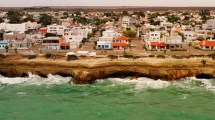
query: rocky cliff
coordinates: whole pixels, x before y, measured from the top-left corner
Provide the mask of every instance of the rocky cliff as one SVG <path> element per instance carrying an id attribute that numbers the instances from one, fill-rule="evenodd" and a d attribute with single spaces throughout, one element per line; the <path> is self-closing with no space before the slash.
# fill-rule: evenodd
<path id="1" fill-rule="evenodd" d="M 181 78 L 195 76 L 201 78 L 215 78 L 215 61 L 211 60 L 212 59 L 207 59 L 207 63 L 204 67 L 201 63 L 201 59 L 180 60 L 176 60 L 170 59 L 171 60 L 163 59 L 159 60 L 155 59 L 143 59 L 132 61 L 134 60 L 117 60 L 111 61 L 107 59 L 101 59 L 99 60 L 95 59 L 90 60 L 81 60 L 72 62 L 62 61 L 40 60 L 29 60 L 7 61 L 0 61 L 0 74 L 4 76 L 11 77 L 24 77 L 28 75 L 28 72 L 39 75 L 42 77 L 46 77 L 49 74 L 57 74 L 63 76 L 70 76 L 74 77 L 74 83 L 79 84 L 84 84 L 93 83 L 97 79 L 102 79 L 112 77 L 125 77 L 129 76 L 142 77 L 148 77 L 154 79 L 173 80 L 177 80 Z"/>

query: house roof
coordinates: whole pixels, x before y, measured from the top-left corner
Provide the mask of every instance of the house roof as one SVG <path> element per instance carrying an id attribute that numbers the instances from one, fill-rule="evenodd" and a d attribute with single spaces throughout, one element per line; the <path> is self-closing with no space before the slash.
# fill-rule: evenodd
<path id="1" fill-rule="evenodd" d="M 198 42 L 198 45 L 203 46 L 215 46 L 215 41 L 210 41 L 212 40 L 208 41 L 210 40 L 204 40 L 200 42 Z"/>
<path id="2" fill-rule="evenodd" d="M 166 46 L 166 43 L 164 42 L 151 42 L 150 45 L 153 46 Z"/>
<path id="3" fill-rule="evenodd" d="M 121 36 L 116 39 L 118 40 L 128 40 L 128 38 L 124 36 Z"/>
<path id="4" fill-rule="evenodd" d="M 61 43 L 61 46 L 70 46 L 70 43 Z"/>
<path id="5" fill-rule="evenodd" d="M 125 47 L 129 45 L 125 43 L 124 43 L 112 43 L 112 46 L 124 46 Z"/>

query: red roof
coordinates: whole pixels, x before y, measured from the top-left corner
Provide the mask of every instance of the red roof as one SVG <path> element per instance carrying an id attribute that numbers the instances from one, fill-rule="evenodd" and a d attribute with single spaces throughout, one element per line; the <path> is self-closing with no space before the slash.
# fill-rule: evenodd
<path id="1" fill-rule="evenodd" d="M 166 46 L 166 43 L 164 42 L 151 42 L 151 46 Z"/>
<path id="2" fill-rule="evenodd" d="M 121 36 L 116 39 L 118 40 L 128 40 L 128 38 L 124 36 Z"/>
<path id="3" fill-rule="evenodd" d="M 203 46 L 215 46 L 215 41 L 214 41 L 202 40 L 204 41 L 198 42 L 198 45 Z"/>
<path id="4" fill-rule="evenodd" d="M 61 46 L 70 46 L 70 43 L 61 43 Z"/>
<path id="5" fill-rule="evenodd" d="M 112 43 L 112 46 L 124 46 L 125 47 L 129 45 L 125 43 L 124 43 Z"/>
<path id="6" fill-rule="evenodd" d="M 41 33 L 47 33 L 47 29 L 45 28 L 43 28 L 38 31 Z"/>

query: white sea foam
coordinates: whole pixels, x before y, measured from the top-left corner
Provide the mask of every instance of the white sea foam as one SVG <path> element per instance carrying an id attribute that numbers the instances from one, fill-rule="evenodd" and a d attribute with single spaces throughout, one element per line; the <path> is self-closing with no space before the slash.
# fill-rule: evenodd
<path id="1" fill-rule="evenodd" d="M 172 81 L 154 80 L 149 78 L 141 77 L 135 80 L 130 80 L 129 76 L 128 78 L 111 78 L 100 80 L 97 81 L 104 81 L 108 80 L 111 81 L 113 86 L 117 84 L 132 84 L 134 85 L 136 90 L 142 90 L 146 88 L 151 88 L 158 89 L 165 88 L 170 86 L 174 86 L 184 88 L 194 89 L 200 87 L 205 87 L 207 90 L 215 92 L 215 86 L 211 83 L 212 81 L 212 79 L 208 80 L 209 79 L 198 79 L 194 77 L 185 78 L 181 80 L 177 81 Z M 198 82 L 201 84 L 197 85 L 199 83 L 194 84 L 194 82 Z M 187 96 L 186 96 L 181 99 L 186 99 Z"/>
<path id="2" fill-rule="evenodd" d="M 146 88 L 154 88 L 159 89 L 167 87 L 172 84 L 169 81 L 155 80 L 149 78 L 141 77 L 139 78 L 138 78 L 135 80 L 130 80 L 130 78 L 123 78 L 125 79 L 119 78 L 108 78 L 108 80 L 112 82 L 114 84 L 131 84 L 135 85 L 135 89 L 140 90 Z M 99 79 L 98 81 L 100 81 Z"/>
<path id="3" fill-rule="evenodd" d="M 37 75 L 36 75 L 29 73 L 29 76 L 24 78 L 19 77 L 13 78 L 11 78 L 0 76 L 0 84 L 7 84 L 14 85 L 12 84 L 26 85 L 37 84 L 35 85 L 48 84 L 61 84 L 69 82 L 71 79 L 71 77 L 62 77 L 58 75 L 53 75 L 49 74 L 47 78 L 43 78 Z"/>
<path id="4" fill-rule="evenodd" d="M 190 78 L 186 78 L 185 81 L 190 82 L 194 81 L 198 81 L 199 82 L 203 84 L 201 86 L 206 88 L 207 90 L 215 92 L 215 87 L 212 83 L 212 79 L 199 79 L 195 77 L 188 77 Z"/>

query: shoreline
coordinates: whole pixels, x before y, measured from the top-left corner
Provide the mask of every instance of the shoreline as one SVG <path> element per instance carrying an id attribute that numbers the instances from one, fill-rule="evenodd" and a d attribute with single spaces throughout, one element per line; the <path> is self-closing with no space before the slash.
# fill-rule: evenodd
<path id="1" fill-rule="evenodd" d="M 74 78 L 74 84 L 87 84 L 94 83 L 96 79 L 102 79 L 112 77 L 126 77 L 130 76 L 134 78 L 141 77 L 147 77 L 155 80 L 159 79 L 171 81 L 175 80 L 179 80 L 180 78 L 191 77 L 196 76 L 204 78 L 215 78 L 215 61 L 209 58 L 199 58 L 181 59 L 168 58 L 164 59 L 160 58 L 141 58 L 133 60 L 126 58 L 120 58 L 115 60 L 111 60 L 107 58 L 103 58 L 87 59 L 71 61 L 61 60 L 52 60 L 44 58 L 38 58 L 30 60 L 26 59 L 12 60 L 4 60 L 0 62 L 0 74 L 6 77 L 24 77 L 28 75 L 28 72 L 38 75 L 42 77 L 47 77 L 48 74 L 58 75 L 65 76 L 70 76 Z M 201 62 L 202 59 L 207 61 L 206 65 L 203 66 Z"/>

